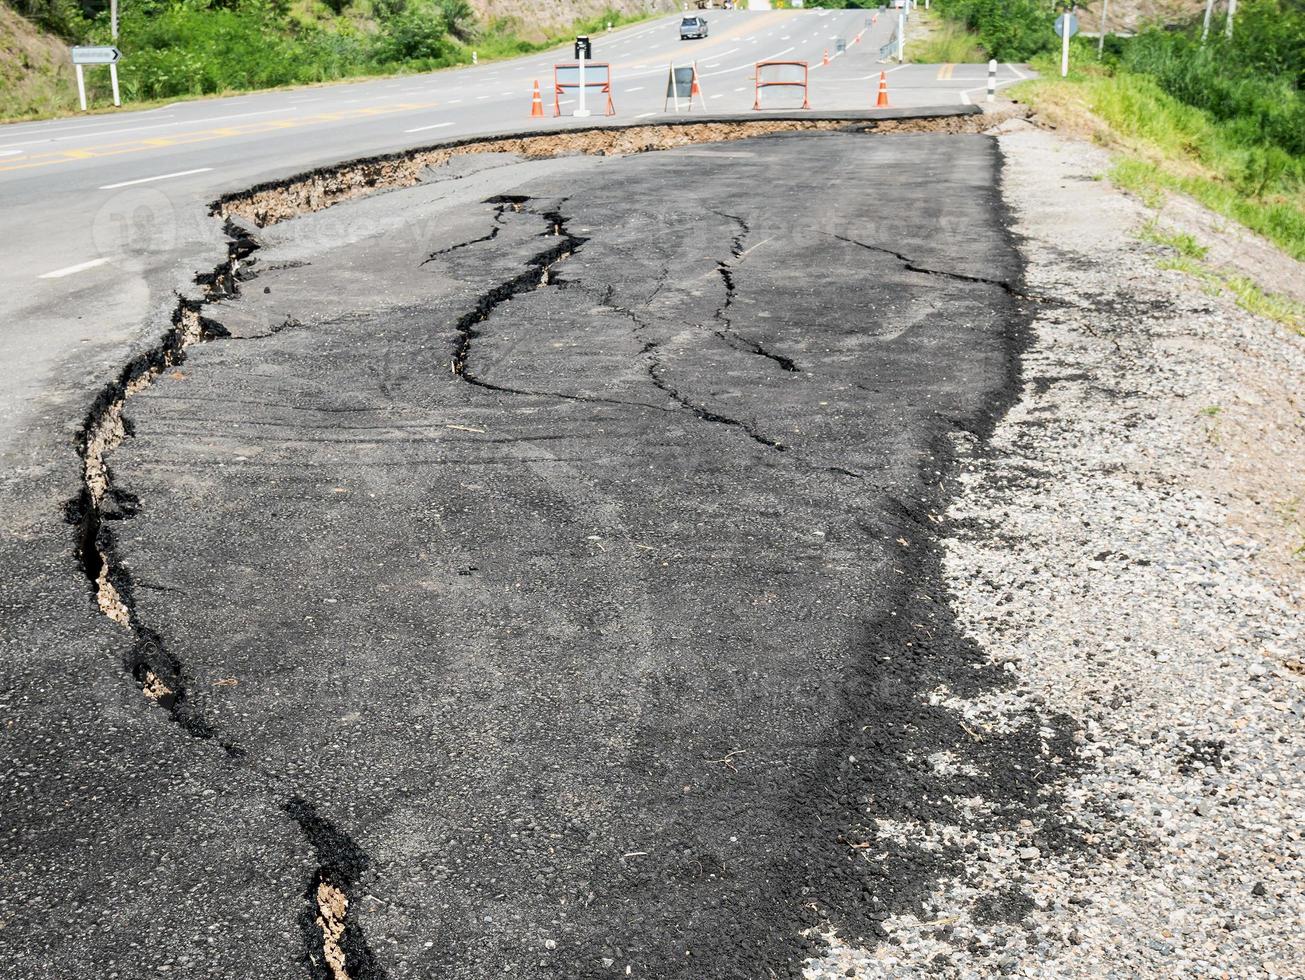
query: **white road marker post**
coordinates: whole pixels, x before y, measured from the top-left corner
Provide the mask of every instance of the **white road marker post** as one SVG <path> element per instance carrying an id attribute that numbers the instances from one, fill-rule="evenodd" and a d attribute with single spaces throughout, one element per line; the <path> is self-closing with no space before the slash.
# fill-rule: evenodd
<path id="1" fill-rule="evenodd" d="M 993 59 L 988 62 L 987 93 L 987 102 L 993 102 L 995 98 L 996 81 L 997 61 Z"/>
<path id="2" fill-rule="evenodd" d="M 905 32 L 906 17 L 905 8 L 899 9 L 898 34 L 898 62 L 904 62 L 904 54 Z"/>
<path id="3" fill-rule="evenodd" d="M 87 104 L 84 80 L 84 70 L 82 64 L 78 63 L 75 66 L 75 70 L 81 111 L 87 111 Z"/>
<path id="4" fill-rule="evenodd" d="M 1226 26 L 1225 31 L 1226 37 L 1231 38 L 1233 35 L 1233 30 L 1234 20 L 1237 9 L 1238 0 L 1228 0 Z"/>
<path id="5" fill-rule="evenodd" d="M 1108 4 L 1109 0 L 1103 0 L 1099 31 L 1098 50 L 1098 59 L 1101 60 L 1103 56 L 1106 31 Z"/>
<path id="6" fill-rule="evenodd" d="M 1073 5 L 1066 5 L 1062 14 L 1056 18 L 1055 29 L 1062 39 L 1061 64 L 1061 77 L 1066 77 L 1068 73 L 1069 61 L 1070 39 L 1077 32 L 1078 24 Z"/>
<path id="7" fill-rule="evenodd" d="M 1069 57 L 1069 46 L 1070 36 L 1067 27 L 1062 30 L 1062 39 L 1061 78 L 1066 77 L 1068 73 Z"/>
<path id="8" fill-rule="evenodd" d="M 584 48 L 580 48 L 578 61 L 579 75 L 579 100 L 578 107 L 574 114 L 576 117 L 588 117 L 590 113 L 586 106 L 586 90 L 585 67 L 586 61 Z"/>
<path id="9" fill-rule="evenodd" d="M 1201 39 L 1203 45 L 1208 37 L 1213 8 L 1215 0 L 1206 0 Z"/>
<path id="10" fill-rule="evenodd" d="M 115 107 L 120 107 L 121 103 L 118 74 L 116 63 L 111 63 L 109 66 L 110 71 L 113 99 L 113 103 Z"/>

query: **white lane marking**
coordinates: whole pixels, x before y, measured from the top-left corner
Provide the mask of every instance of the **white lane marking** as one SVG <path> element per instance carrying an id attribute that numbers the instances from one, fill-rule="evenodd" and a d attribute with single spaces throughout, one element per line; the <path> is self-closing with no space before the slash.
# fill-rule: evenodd
<path id="1" fill-rule="evenodd" d="M 647 112 L 638 115 L 634 118 L 645 118 L 656 115 L 656 112 Z"/>
<path id="2" fill-rule="evenodd" d="M 642 91 L 644 87 L 642 86 L 638 86 L 634 87 L 628 88 L 623 91 L 629 92 L 633 92 Z"/>
<path id="3" fill-rule="evenodd" d="M 14 149 L 16 150 L 0 150 L 0 156 L 4 156 L 21 155 L 26 151 Z"/>
<path id="4" fill-rule="evenodd" d="M 477 101 L 487 100 L 493 97 L 488 95 L 477 96 Z"/>
<path id="5" fill-rule="evenodd" d="M 420 132 L 428 130 L 442 128 L 454 125 L 453 121 L 449 121 L 404 130 L 405 134 Z"/>
<path id="6" fill-rule="evenodd" d="M 186 176 L 210 171 L 214 168 L 204 167 L 185 171 L 129 180 L 101 186 L 99 190 L 108 190 L 156 181 Z"/>
<path id="7" fill-rule="evenodd" d="M 746 87 L 738 87 L 733 90 L 733 91 L 737 93 L 738 92 L 742 92 L 746 91 Z"/>
<path id="8" fill-rule="evenodd" d="M 723 95 L 718 93 L 719 94 L 714 94 L 709 97 L 709 98 L 714 99 L 718 99 L 723 97 Z"/>
<path id="9" fill-rule="evenodd" d="M 784 35 L 780 37 L 780 40 L 786 41 L 791 39 L 791 35 Z"/>
<path id="10" fill-rule="evenodd" d="M 447 104 L 458 104 L 462 102 L 462 99 L 450 99 Z"/>
<path id="11" fill-rule="evenodd" d="M 968 95 L 965 91 L 960 91 L 960 100 L 962 104 L 969 105 L 970 101 Z"/>
<path id="12" fill-rule="evenodd" d="M 713 72 L 702 73 L 700 77 L 707 77 L 720 75 L 755 67 L 755 62 L 750 62 L 735 67 L 723 69 Z M 794 50 L 793 45 L 776 53 L 760 59 L 759 61 L 773 60 L 777 59 L 781 56 Z"/>
<path id="13" fill-rule="evenodd" d="M 93 260 L 56 270 L 41 275 L 37 278 L 44 279 L 56 279 L 71 275 L 97 267 L 107 263 L 111 260 L 106 257 L 101 257 Z"/>
<path id="14" fill-rule="evenodd" d="M 1006 67 L 1019 79 L 1026 79 L 1029 77 L 1023 73 L 1014 67 L 1015 66 L 1007 62 Z"/>

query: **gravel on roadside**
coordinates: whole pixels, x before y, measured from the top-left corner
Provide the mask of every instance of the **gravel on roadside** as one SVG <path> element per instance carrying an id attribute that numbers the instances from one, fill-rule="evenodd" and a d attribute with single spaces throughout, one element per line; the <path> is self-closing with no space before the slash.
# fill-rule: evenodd
<path id="1" fill-rule="evenodd" d="M 1138 239 L 1147 210 L 1099 179 L 1109 165 L 1104 151 L 1018 122 L 1003 125 L 1004 192 L 1027 263 L 1025 289 L 1037 304 L 1023 365 L 1023 394 L 988 442 L 957 438 L 957 490 L 943 544 L 946 575 L 959 624 L 1012 676 L 1010 689 L 974 702 L 938 690 L 931 697 L 961 713 L 978 739 L 1026 708 L 1069 715 L 1078 725 L 1074 774 L 1062 788 L 1057 821 L 1072 829 L 1073 846 L 1045 846 L 1041 813 L 1013 832 L 992 833 L 983 824 L 916 827 L 907 832 L 969 848 L 962 874 L 943 882 L 920 914 L 890 918 L 882 943 L 837 935 L 806 977 L 1305 977 L 1305 555 L 1300 524 L 1305 502 L 1305 339 L 1158 265 L 1166 250 Z M 966 766 L 961 757 L 934 765 Z"/>

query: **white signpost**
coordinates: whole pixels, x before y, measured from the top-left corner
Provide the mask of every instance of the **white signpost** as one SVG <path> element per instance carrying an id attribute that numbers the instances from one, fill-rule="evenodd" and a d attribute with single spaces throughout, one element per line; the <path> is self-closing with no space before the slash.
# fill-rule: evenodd
<path id="1" fill-rule="evenodd" d="M 114 106 L 121 106 L 117 68 L 117 63 L 122 53 L 114 46 L 76 46 L 71 49 L 72 61 L 75 68 L 81 111 L 88 109 L 84 78 L 84 65 L 108 65 L 110 70 Z"/>
<path id="2" fill-rule="evenodd" d="M 1078 17 L 1071 11 L 1062 14 L 1056 18 L 1054 26 L 1056 34 L 1062 38 L 1061 76 L 1066 77 L 1068 73 L 1069 57 L 1069 39 L 1078 33 L 1079 28 Z"/>

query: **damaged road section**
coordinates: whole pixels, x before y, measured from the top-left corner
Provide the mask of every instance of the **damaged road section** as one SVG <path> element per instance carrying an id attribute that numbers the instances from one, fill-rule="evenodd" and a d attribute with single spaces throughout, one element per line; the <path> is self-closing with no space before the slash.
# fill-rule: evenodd
<path id="1" fill-rule="evenodd" d="M 296 786 L 292 815 L 318 855 L 301 924 L 312 968 L 329 977 L 796 977 L 829 933 L 869 945 L 889 916 L 916 910 L 964 853 L 935 827 L 1047 824 L 1046 848 L 1073 846 L 1052 819 L 1069 726 L 1033 711 L 979 742 L 949 701 L 999 689 L 1001 676 L 954 626 L 937 562 L 954 430 L 985 434 L 1014 393 L 1023 324 L 1019 261 L 1002 222 L 996 145 L 984 137 L 807 132 L 736 140 L 726 165 L 696 152 L 550 161 L 534 178 L 483 175 L 477 199 L 437 208 L 419 186 L 266 228 L 259 287 L 204 311 L 229 337 L 189 347 L 184 371 L 162 371 L 125 404 L 132 435 L 112 451 L 113 488 L 139 505 L 113 529 L 113 560 L 132 570 L 134 620 L 166 626 L 214 729 L 248 752 L 243 763 Z M 892 208 L 863 174 L 895 173 Z M 267 197 L 250 211 L 276 222 Z M 1017 895 L 988 904 L 1018 911 Z"/>
<path id="2" fill-rule="evenodd" d="M 918 133 L 979 133 L 993 125 L 995 117 L 981 114 L 974 105 L 906 110 L 895 114 L 850 112 L 790 117 L 774 113 L 762 119 L 754 116 L 716 117 L 709 121 L 688 121 L 647 125 L 610 126 L 550 133 L 479 137 L 446 142 L 427 148 L 348 162 L 225 196 L 214 205 L 213 213 L 220 217 L 237 215 L 261 227 L 379 191 L 415 186 L 429 173 L 462 156 L 507 154 L 533 159 L 572 155 L 628 155 L 705 143 L 738 140 L 779 133 L 852 131 L 889 134 Z"/>

